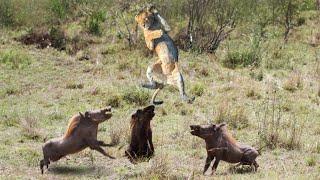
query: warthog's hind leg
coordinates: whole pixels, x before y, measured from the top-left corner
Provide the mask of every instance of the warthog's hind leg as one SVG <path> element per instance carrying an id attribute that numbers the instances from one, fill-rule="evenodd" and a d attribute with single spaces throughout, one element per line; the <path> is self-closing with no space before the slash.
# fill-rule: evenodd
<path id="1" fill-rule="evenodd" d="M 45 159 L 40 160 L 40 168 L 42 175 L 44 171 L 43 169 L 45 165 L 46 166 L 48 170 L 48 167 L 50 163 L 50 161 L 49 160 L 45 158 Z"/>

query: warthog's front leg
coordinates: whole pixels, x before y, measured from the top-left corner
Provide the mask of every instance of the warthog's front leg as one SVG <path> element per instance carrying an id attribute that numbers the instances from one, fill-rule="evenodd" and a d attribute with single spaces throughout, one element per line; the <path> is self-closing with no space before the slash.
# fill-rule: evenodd
<path id="1" fill-rule="evenodd" d="M 99 152 L 105 156 L 106 156 L 112 159 L 114 159 L 116 158 L 112 156 L 105 152 L 104 149 L 101 148 L 99 144 L 99 141 L 98 141 L 94 139 L 90 139 L 86 140 L 88 145 L 90 148 L 91 149 L 95 150 Z"/>
<path id="2" fill-rule="evenodd" d="M 214 174 L 218 166 L 220 159 L 219 160 L 216 156 L 215 161 L 212 167 L 212 176 Z"/>
<path id="3" fill-rule="evenodd" d="M 214 158 L 215 157 L 211 156 L 208 155 L 206 159 L 205 166 L 204 167 L 203 174 L 205 174 L 205 173 L 209 167 L 211 163 Z"/>

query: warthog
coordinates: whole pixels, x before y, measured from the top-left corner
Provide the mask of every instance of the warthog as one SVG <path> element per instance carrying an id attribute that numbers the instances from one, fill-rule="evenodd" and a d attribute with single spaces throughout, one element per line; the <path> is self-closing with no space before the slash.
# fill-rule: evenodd
<path id="1" fill-rule="evenodd" d="M 214 125 L 190 125 L 192 135 L 197 136 L 205 140 L 207 152 L 207 156 L 204 168 L 203 175 L 206 172 L 215 157 L 215 161 L 212 168 L 212 173 L 213 175 L 221 159 L 222 160 L 231 163 L 240 163 L 236 166 L 243 165 L 249 165 L 254 167 L 255 172 L 259 166 L 255 160 L 259 153 L 257 150 L 250 146 L 246 145 L 239 144 L 228 132 L 226 128 L 226 124 L 222 124 Z"/>
<path id="2" fill-rule="evenodd" d="M 98 125 L 108 119 L 112 117 L 111 108 L 112 107 L 108 107 L 100 110 L 86 111 L 83 115 L 80 111 L 79 114 L 72 117 L 69 122 L 68 128 L 64 136 L 59 138 L 52 139 L 45 143 L 42 149 L 44 158 L 40 162 L 40 169 L 43 174 L 43 167 L 48 165 L 52 162 L 57 161 L 66 155 L 76 153 L 88 147 L 99 152 L 108 157 L 114 159 L 114 158 L 105 152 L 100 146 L 113 146 L 110 144 L 106 144 L 102 141 L 97 141 L 97 135 Z"/>
<path id="3" fill-rule="evenodd" d="M 152 132 L 150 124 L 150 122 L 155 115 L 154 111 L 155 107 L 155 106 L 151 105 L 143 109 L 138 109 L 131 117 L 131 140 L 129 148 L 125 151 L 125 154 L 129 159 L 132 163 L 136 163 L 137 160 L 145 158 L 148 159 L 153 155 L 154 151 L 154 147 L 152 141 Z"/>

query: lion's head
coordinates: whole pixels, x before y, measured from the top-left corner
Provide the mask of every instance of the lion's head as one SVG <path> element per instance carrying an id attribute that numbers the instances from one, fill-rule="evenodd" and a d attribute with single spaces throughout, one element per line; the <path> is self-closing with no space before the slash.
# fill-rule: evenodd
<path id="1" fill-rule="evenodd" d="M 162 27 L 166 32 L 170 31 L 171 29 L 167 22 L 160 16 L 156 8 L 152 5 L 145 8 L 144 8 L 135 16 L 135 20 L 142 29 L 150 30 L 157 29 Z"/>

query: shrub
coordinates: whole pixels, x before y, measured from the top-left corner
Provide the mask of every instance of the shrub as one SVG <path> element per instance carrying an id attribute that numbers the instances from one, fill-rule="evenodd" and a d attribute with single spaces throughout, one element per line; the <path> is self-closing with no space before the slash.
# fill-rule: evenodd
<path id="1" fill-rule="evenodd" d="M 69 83 L 66 85 L 66 89 L 83 89 L 84 88 L 84 84 L 80 83 Z"/>
<path id="2" fill-rule="evenodd" d="M 65 20 L 67 17 L 68 12 L 69 14 L 71 4 L 70 4 L 71 2 L 67 0 L 50 0 L 49 7 L 50 10 L 53 15 L 54 16 L 59 20 Z"/>
<path id="3" fill-rule="evenodd" d="M 113 95 L 109 95 L 106 101 L 108 103 L 106 104 L 116 108 L 121 106 L 121 102 L 122 100 L 121 95 L 117 94 Z"/>
<path id="4" fill-rule="evenodd" d="M 142 106 L 148 104 L 149 101 L 148 100 L 150 99 L 149 94 L 146 90 L 140 88 L 134 87 L 131 88 L 126 90 L 125 90 L 122 95 L 122 99 L 128 103 L 129 104 L 134 104 L 140 106 Z"/>
<path id="5" fill-rule="evenodd" d="M 15 24 L 14 15 L 14 10 L 12 2 L 9 0 L 4 0 L 0 1 L 0 25 L 5 26 L 11 26 Z"/>
<path id="6" fill-rule="evenodd" d="M 22 119 L 21 118 L 20 125 L 22 129 L 22 135 L 28 138 L 33 139 L 38 139 L 40 138 L 40 134 L 38 128 L 38 123 L 37 125 L 38 120 L 34 118 L 30 117 L 26 117 Z"/>
<path id="7" fill-rule="evenodd" d="M 166 177 L 169 177 L 168 172 L 169 172 L 168 161 L 167 156 L 163 154 L 159 154 L 154 158 L 149 161 L 149 167 L 147 168 L 146 175 L 146 176 L 150 178 L 146 178 L 149 179 L 166 179 Z"/>
<path id="8" fill-rule="evenodd" d="M 28 54 L 24 53 L 23 51 L 17 50 L 7 50 L 1 51 L 0 49 L 0 63 L 5 65 L 12 69 L 22 69 L 26 67 L 31 64 L 31 59 Z"/>
<path id="9" fill-rule="evenodd" d="M 250 77 L 258 81 L 262 81 L 263 79 L 263 77 L 264 75 L 262 70 L 261 70 L 257 72 L 253 71 L 250 71 L 249 76 L 250 74 Z"/>
<path id="10" fill-rule="evenodd" d="M 302 132 L 304 125 L 298 122 L 304 122 L 302 121 L 297 121 L 295 115 L 283 112 L 283 107 L 282 109 L 283 104 L 276 93 L 276 92 L 272 93 L 273 98 L 268 98 L 261 104 L 260 109 L 256 113 L 259 123 L 259 138 L 261 146 L 266 146 L 271 149 L 278 148 L 276 147 L 281 147 L 289 150 L 298 149 L 301 147 L 301 140 Z M 260 115 L 260 110 L 262 111 Z"/>
<path id="11" fill-rule="evenodd" d="M 222 62 L 222 63 L 225 67 L 233 69 L 237 67 L 257 66 L 258 66 L 260 62 L 260 58 L 258 54 L 254 51 L 250 50 L 245 50 L 243 51 L 234 51 L 228 52 L 225 58 Z"/>
<path id="12" fill-rule="evenodd" d="M 106 12 L 101 10 L 97 11 L 95 11 L 90 14 L 87 20 L 87 25 L 88 31 L 92 34 L 96 35 L 100 35 L 102 34 L 101 23 L 103 23 L 106 19 Z"/>
<path id="13" fill-rule="evenodd" d="M 261 97 L 261 96 L 258 92 L 254 91 L 256 90 L 252 88 L 250 89 L 246 92 L 246 96 L 254 99 L 260 99 Z"/>
<path id="14" fill-rule="evenodd" d="M 49 32 L 49 34 L 51 41 L 51 46 L 59 50 L 66 50 L 66 37 L 64 32 L 61 28 L 57 27 L 52 27 Z"/>
<path id="15" fill-rule="evenodd" d="M 315 166 L 316 164 L 316 160 L 314 156 L 310 157 L 306 159 L 306 164 L 309 166 Z"/>
<path id="16" fill-rule="evenodd" d="M 202 96 L 205 90 L 205 88 L 203 84 L 197 84 L 193 86 L 191 90 L 192 94 L 195 94 L 197 96 Z"/>
<path id="17" fill-rule="evenodd" d="M 248 127 L 249 125 L 249 121 L 246 113 L 244 108 L 241 106 L 236 106 L 232 107 L 231 105 L 226 102 L 222 102 L 224 103 L 219 104 L 216 110 L 215 115 L 215 122 L 218 123 L 226 122 L 230 127 L 238 129 L 242 129 Z"/>
<path id="18" fill-rule="evenodd" d="M 293 92 L 303 87 L 302 80 L 302 78 L 300 74 L 298 73 L 293 73 L 295 74 L 291 74 L 291 76 L 284 82 L 283 87 L 284 89 L 288 91 Z"/>

